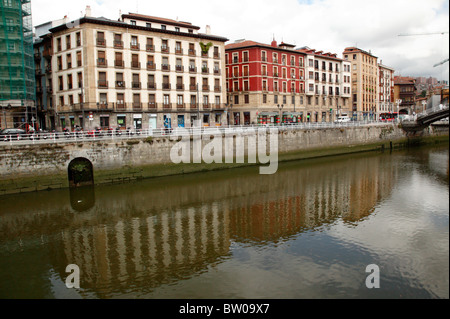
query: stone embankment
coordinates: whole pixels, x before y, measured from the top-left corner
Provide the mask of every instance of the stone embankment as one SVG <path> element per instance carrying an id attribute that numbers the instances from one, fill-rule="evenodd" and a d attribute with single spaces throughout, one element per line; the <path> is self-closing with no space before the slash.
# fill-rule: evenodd
<path id="1" fill-rule="evenodd" d="M 176 143 L 183 143 L 166 137 L 140 137 L 142 138 L 90 141 L 84 140 L 75 142 L 19 145 L 8 143 L 0 144 L 0 195 L 5 194 L 68 187 L 68 168 L 72 160 L 79 158 L 87 159 L 92 163 L 95 184 L 111 183 L 146 178 L 224 169 L 255 164 L 243 163 L 204 163 L 188 163 L 174 164 L 170 156 L 171 150 Z M 287 129 L 278 131 L 278 162 L 369 151 L 379 151 L 404 147 L 412 142 L 397 125 L 369 125 L 368 126 L 316 129 Z M 448 141 L 448 128 L 437 130 L 429 129 L 420 137 L 420 141 Z M 234 139 L 243 138 L 246 155 L 252 140 L 250 133 L 234 133 Z M 186 149 L 192 151 L 194 144 L 191 136 Z M 202 141 L 202 147 L 209 142 Z M 267 134 L 267 144 L 269 144 L 269 134 Z"/>

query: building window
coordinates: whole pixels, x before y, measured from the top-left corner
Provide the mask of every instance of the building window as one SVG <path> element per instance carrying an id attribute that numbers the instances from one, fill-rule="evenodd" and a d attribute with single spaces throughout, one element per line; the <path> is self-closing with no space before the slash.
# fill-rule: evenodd
<path id="1" fill-rule="evenodd" d="M 130 22 L 131 25 L 136 25 L 136 21 L 132 20 Z"/>

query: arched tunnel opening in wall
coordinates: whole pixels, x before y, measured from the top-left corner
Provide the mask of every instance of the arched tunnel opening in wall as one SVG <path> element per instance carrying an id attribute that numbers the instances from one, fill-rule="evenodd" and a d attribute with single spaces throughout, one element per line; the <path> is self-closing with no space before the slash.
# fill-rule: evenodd
<path id="1" fill-rule="evenodd" d="M 68 168 L 68 173 L 69 185 L 72 189 L 72 187 L 79 187 L 83 186 L 94 185 L 94 180 L 93 167 L 92 162 L 85 158 L 80 157 L 74 159 L 69 163 Z"/>

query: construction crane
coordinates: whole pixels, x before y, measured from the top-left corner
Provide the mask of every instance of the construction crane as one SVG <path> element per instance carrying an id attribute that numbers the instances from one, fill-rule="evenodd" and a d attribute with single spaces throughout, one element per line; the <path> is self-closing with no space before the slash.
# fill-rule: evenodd
<path id="1" fill-rule="evenodd" d="M 449 33 L 448 31 L 443 31 L 445 32 L 437 32 L 425 33 L 409 34 L 406 33 L 402 34 L 397 35 L 399 36 L 413 36 L 430 35 L 439 34 L 443 35 Z"/>
<path id="2" fill-rule="evenodd" d="M 449 61 L 449 58 L 448 58 L 432 66 L 435 67 L 436 67 L 445 63 Z"/>
<path id="3" fill-rule="evenodd" d="M 402 34 L 397 35 L 399 36 L 414 36 L 431 35 L 439 34 L 442 35 L 450 33 L 448 31 L 444 31 L 442 32 L 436 32 L 426 33 L 408 34 L 406 33 Z M 432 66 L 435 67 L 436 67 L 445 63 L 449 61 L 448 57 L 447 59 L 444 60 Z"/>

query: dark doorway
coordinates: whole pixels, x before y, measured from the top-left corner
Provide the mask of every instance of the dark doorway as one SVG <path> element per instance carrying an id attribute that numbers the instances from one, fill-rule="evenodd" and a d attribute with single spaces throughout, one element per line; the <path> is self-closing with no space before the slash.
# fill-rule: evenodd
<path id="1" fill-rule="evenodd" d="M 77 187 L 81 186 L 94 185 L 93 165 L 88 159 L 79 157 L 81 158 L 76 158 L 70 162 L 68 166 L 68 170 L 69 186 L 72 187 Z"/>

